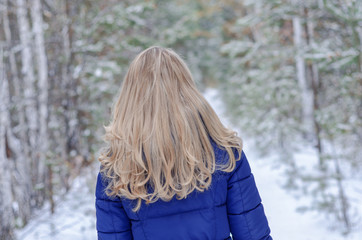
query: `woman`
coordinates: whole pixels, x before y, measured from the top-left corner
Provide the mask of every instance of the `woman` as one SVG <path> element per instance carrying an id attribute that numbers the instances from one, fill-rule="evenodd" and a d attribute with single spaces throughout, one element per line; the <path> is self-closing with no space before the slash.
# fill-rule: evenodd
<path id="1" fill-rule="evenodd" d="M 231 239 L 230 232 L 233 239 L 250 240 L 271 240 L 270 231 L 258 191 L 245 154 L 242 148 L 242 141 L 235 132 L 225 128 L 211 107 L 197 89 L 188 68 L 184 62 L 173 50 L 160 47 L 150 47 L 142 52 L 133 60 L 124 79 L 119 97 L 113 108 L 111 123 L 106 128 L 105 140 L 109 145 L 100 155 L 101 168 L 98 178 L 96 190 L 96 207 L 98 239 L 158 239 L 182 239 L 212 240 Z"/>

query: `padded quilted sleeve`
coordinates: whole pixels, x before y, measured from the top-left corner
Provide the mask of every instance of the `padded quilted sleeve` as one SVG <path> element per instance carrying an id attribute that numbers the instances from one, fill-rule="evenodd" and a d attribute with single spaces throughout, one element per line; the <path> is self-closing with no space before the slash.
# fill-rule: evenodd
<path id="1" fill-rule="evenodd" d="M 98 236 L 98 240 L 132 240 L 131 224 L 122 205 L 121 199 L 117 198 L 112 199 L 105 194 L 106 181 L 103 179 L 100 173 L 98 175 L 96 189 L 96 216 L 97 224 L 96 224 Z"/>
<path id="2" fill-rule="evenodd" d="M 242 155 L 240 160 L 236 162 L 236 166 L 233 172 L 231 172 L 228 181 L 227 206 L 228 216 L 231 232 L 234 240 L 272 240 L 270 234 L 270 230 L 267 219 L 265 215 L 263 207 L 259 193 L 257 189 L 253 174 L 251 172 L 250 166 L 243 150 Z M 235 149 L 234 153 L 237 158 L 238 156 L 237 152 Z"/>

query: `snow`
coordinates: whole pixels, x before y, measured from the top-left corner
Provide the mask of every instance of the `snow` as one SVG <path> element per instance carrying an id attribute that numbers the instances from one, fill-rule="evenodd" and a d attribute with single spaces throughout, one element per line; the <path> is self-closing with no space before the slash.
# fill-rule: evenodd
<path id="1" fill-rule="evenodd" d="M 254 149 L 252 140 L 240 134 L 244 142 L 244 150 L 253 171 L 260 194 L 262 198 L 265 210 L 272 232 L 272 237 L 276 240 L 322 240 L 326 239 L 331 240 L 353 240 L 362 239 L 362 229 L 357 229 L 348 236 L 342 236 L 338 231 L 331 229 L 332 226 L 319 213 L 308 212 L 300 213 L 295 210 L 306 202 L 303 200 L 296 200 L 291 194 L 286 192 L 281 186 L 283 179 L 283 171 L 282 167 L 276 167 L 275 160 L 278 156 L 268 156 L 262 157 L 258 156 Z M 55 213 L 51 216 L 48 205 L 38 211 L 28 225 L 24 228 L 17 231 L 16 236 L 22 240 L 50 240 L 85 239 L 90 240 L 97 239 L 95 225 L 94 190 L 98 164 L 92 166 L 83 170 L 82 174 L 75 180 L 69 193 L 62 199 L 58 201 Z M 238 130 L 231 126 L 224 112 L 223 104 L 218 95 L 218 90 L 214 89 L 207 89 L 204 95 L 217 113 L 225 125 L 236 130 Z M 296 153 L 294 158 L 301 159 L 312 159 L 316 157 L 313 151 L 308 149 L 303 153 Z"/>
<path id="2" fill-rule="evenodd" d="M 75 179 L 69 192 L 65 195 L 64 199 L 59 199 L 56 204 L 55 213 L 52 215 L 48 204 L 42 209 L 36 212 L 33 218 L 25 228 L 17 231 L 16 235 L 18 240 L 71 240 L 75 239 L 80 240 L 92 240 L 97 238 L 95 227 L 96 222 L 95 217 L 94 199 L 94 194 L 96 175 L 98 168 L 96 163 L 82 172 L 80 176 Z"/>

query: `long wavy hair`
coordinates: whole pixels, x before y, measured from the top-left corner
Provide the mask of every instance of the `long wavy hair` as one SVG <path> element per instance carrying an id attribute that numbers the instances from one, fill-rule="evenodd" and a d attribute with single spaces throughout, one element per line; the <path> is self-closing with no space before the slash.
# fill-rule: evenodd
<path id="1" fill-rule="evenodd" d="M 185 198 L 196 189 L 202 192 L 210 186 L 212 175 L 216 170 L 231 172 L 235 167 L 235 162 L 240 159 L 242 148 L 242 139 L 238 137 L 236 132 L 224 127 L 220 120 L 212 108 L 198 90 L 187 66 L 180 56 L 171 49 L 153 46 L 138 54 L 132 62 L 124 79 L 118 99 L 112 109 L 112 118 L 110 124 L 106 126 L 104 139 L 107 143 L 107 147 L 103 149 L 99 157 L 101 164 L 101 171 L 108 179 L 108 184 L 106 190 L 107 195 L 123 197 L 134 200 L 138 200 L 132 211 L 138 211 L 143 199 L 147 203 L 152 203 L 160 199 L 168 202 L 176 195 L 177 199 Z M 210 141 L 210 137 L 220 147 L 226 150 L 229 155 L 229 160 L 222 165 L 216 164 L 214 151 Z M 232 148 L 237 148 L 239 159 L 236 159 Z"/>

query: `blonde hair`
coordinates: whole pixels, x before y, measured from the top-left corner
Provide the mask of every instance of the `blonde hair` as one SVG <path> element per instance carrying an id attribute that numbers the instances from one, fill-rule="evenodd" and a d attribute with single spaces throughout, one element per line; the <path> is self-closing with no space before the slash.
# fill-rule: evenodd
<path id="1" fill-rule="evenodd" d="M 235 167 L 235 161 L 240 159 L 242 148 L 242 139 L 237 136 L 236 132 L 225 128 L 212 108 L 197 89 L 188 67 L 178 54 L 171 49 L 153 46 L 140 53 L 132 62 L 124 79 L 119 97 L 113 107 L 111 123 L 105 129 L 106 133 L 104 138 L 108 145 L 102 152 L 99 158 L 101 165 L 101 172 L 109 179 L 106 191 L 107 195 L 139 200 L 133 210 L 139 210 L 142 199 L 147 203 L 152 203 L 160 199 L 168 202 L 176 195 L 177 199 L 182 199 L 195 190 L 203 191 L 210 186 L 213 172 L 219 169 L 230 173 Z M 229 161 L 223 165 L 216 165 L 214 151 L 210 141 L 210 137 L 220 147 L 226 150 L 229 155 Z M 239 159 L 235 159 L 232 148 L 237 148 Z M 147 184 L 151 187 L 151 191 L 147 188 Z"/>

